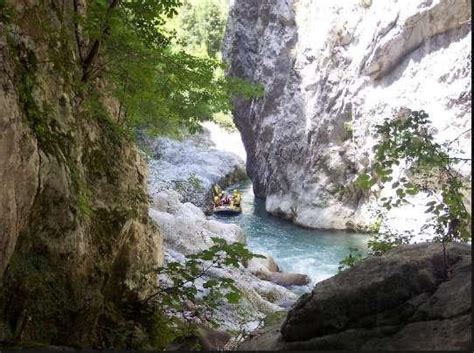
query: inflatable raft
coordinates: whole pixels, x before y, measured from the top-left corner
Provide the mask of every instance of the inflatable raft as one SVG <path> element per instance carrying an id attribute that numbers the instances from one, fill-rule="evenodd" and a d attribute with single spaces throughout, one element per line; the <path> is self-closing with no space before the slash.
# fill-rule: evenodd
<path id="1" fill-rule="evenodd" d="M 214 212 L 215 214 L 224 215 L 237 215 L 241 213 L 242 211 L 241 207 L 229 206 L 215 206 L 214 208 Z"/>

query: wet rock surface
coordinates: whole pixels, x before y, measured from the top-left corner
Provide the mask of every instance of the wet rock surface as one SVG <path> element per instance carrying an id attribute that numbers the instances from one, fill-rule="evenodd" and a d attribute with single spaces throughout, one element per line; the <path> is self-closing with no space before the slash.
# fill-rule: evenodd
<path id="1" fill-rule="evenodd" d="M 433 243 L 425 243 L 400 247 L 380 257 L 372 257 L 337 275 L 316 285 L 312 292 L 302 296 L 290 310 L 285 320 L 268 327 L 240 347 L 243 350 L 321 350 L 339 349 L 349 350 L 472 350 L 471 333 L 471 285 L 472 263 L 470 246 L 462 244 L 450 244 L 447 249 L 448 273 L 445 272 L 441 244 Z"/>

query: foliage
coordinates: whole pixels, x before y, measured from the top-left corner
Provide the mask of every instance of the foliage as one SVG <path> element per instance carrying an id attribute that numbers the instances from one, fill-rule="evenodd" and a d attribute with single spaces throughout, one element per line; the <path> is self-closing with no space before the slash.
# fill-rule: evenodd
<path id="1" fill-rule="evenodd" d="M 194 55 L 212 58 L 219 59 L 220 49 L 220 45 L 224 34 L 225 26 L 228 10 L 228 2 L 225 0 L 184 0 L 183 5 L 180 9 L 177 16 L 167 24 L 167 28 L 176 33 L 176 46 Z"/>
<path id="2" fill-rule="evenodd" d="M 429 223 L 424 225 L 422 229 L 433 228 L 436 235 L 434 240 L 443 243 L 444 258 L 446 262 L 445 246 L 448 241 L 469 241 L 471 237 L 470 228 L 470 215 L 463 201 L 464 196 L 469 187 L 460 174 L 454 168 L 460 162 L 471 162 L 462 158 L 450 157 L 450 145 L 453 141 L 442 144 L 436 143 L 430 132 L 430 121 L 427 114 L 423 111 L 407 111 L 396 119 L 392 120 L 386 119 L 383 124 L 375 126 L 380 140 L 374 147 L 375 159 L 368 171 L 360 175 L 353 184 L 356 188 L 367 191 L 375 185 L 379 185 L 382 189 L 384 183 L 393 181 L 391 186 L 395 191 L 396 197 L 381 198 L 383 208 L 388 210 L 408 202 L 406 197 L 423 192 L 435 199 L 426 204 L 426 213 L 430 213 L 432 217 Z M 380 210 L 378 217 L 369 230 L 374 233 L 368 243 L 369 255 L 379 256 L 391 249 L 402 244 L 408 244 L 414 235 L 407 231 L 401 234 L 389 231 L 379 232 L 384 216 Z M 349 267 L 361 259 L 352 253 L 356 249 L 352 249 L 349 255 L 340 262 L 340 270 Z M 393 180 L 393 170 L 396 165 L 400 168 L 398 180 Z"/>
<path id="3" fill-rule="evenodd" d="M 231 110 L 231 96 L 238 95 L 248 98 L 262 96 L 262 88 L 235 78 L 225 78 L 224 66 L 217 55 L 218 44 L 222 38 L 227 5 L 222 1 L 210 1 L 206 4 L 199 2 L 183 8 L 181 0 L 91 0 L 85 10 L 74 7 L 74 38 L 66 21 L 59 21 L 58 27 L 43 18 L 46 7 L 38 5 L 33 10 L 42 16 L 31 15 L 41 28 L 35 41 L 44 42 L 48 50 L 47 64 L 53 66 L 73 89 L 78 102 L 85 103 L 92 88 L 100 87 L 100 105 L 113 96 L 119 101 L 119 107 L 110 120 L 121 130 L 133 135 L 139 127 L 153 134 L 181 135 L 184 131 L 194 132 L 200 129 L 200 122 L 210 119 L 217 113 L 226 114 Z M 189 46 L 180 46 L 175 44 L 200 26 L 208 28 L 197 36 L 200 43 L 210 36 L 214 44 L 209 43 L 211 55 L 200 55 Z M 174 39 L 176 32 L 168 28 L 173 16 L 177 18 L 178 10 L 181 23 L 186 19 L 186 25 L 179 32 L 182 37 Z M 8 19 L 11 9 L 5 6 L 5 0 L 0 1 L 0 21 Z M 53 3 L 57 15 L 60 19 L 66 15 Z M 208 20 L 207 15 L 214 14 L 212 21 Z"/>
<path id="4" fill-rule="evenodd" d="M 164 134 L 177 135 L 186 130 L 194 132 L 200 129 L 200 122 L 210 119 L 214 113 L 230 111 L 232 95 L 251 97 L 261 95 L 261 88 L 237 79 L 225 78 L 223 74 L 223 64 L 217 60 L 207 57 L 198 57 L 188 53 L 181 48 L 171 45 L 172 35 L 164 27 L 167 19 L 178 13 L 180 1 L 117 1 L 118 5 L 114 8 L 96 0 L 89 9 L 87 15 L 82 22 L 89 37 L 102 42 L 101 60 L 96 60 L 88 70 L 88 78 L 104 77 L 110 84 L 111 93 L 120 101 L 117 119 L 123 127 L 133 132 L 139 127 L 153 134 Z"/>
<path id="5" fill-rule="evenodd" d="M 350 247 L 349 250 L 349 255 L 348 255 L 343 259 L 339 262 L 338 272 L 342 272 L 344 270 L 354 266 L 357 262 L 360 262 L 363 258 L 363 256 L 361 252 L 356 248 Z"/>
<path id="6" fill-rule="evenodd" d="M 347 135 L 347 139 L 351 139 L 353 136 L 354 128 L 352 122 L 344 122 L 344 129 Z"/>
<path id="7" fill-rule="evenodd" d="M 237 129 L 233 121 L 232 116 L 232 115 L 228 113 L 218 112 L 213 115 L 213 121 L 228 132 L 233 132 Z"/>
<path id="8" fill-rule="evenodd" d="M 390 232 L 385 232 L 372 235 L 372 239 L 368 240 L 369 254 L 374 256 L 378 256 L 382 255 L 391 249 L 400 245 L 405 244 L 409 244 L 410 240 L 413 238 L 413 234 L 406 232 L 403 234 L 397 234 Z"/>
<path id="9" fill-rule="evenodd" d="M 427 203 L 425 213 L 432 214 L 429 223 L 424 225 L 423 229 L 432 228 L 435 233 L 435 241 L 441 241 L 444 249 L 447 242 L 454 241 L 469 241 L 471 237 L 470 228 L 470 214 L 463 201 L 468 185 L 455 168 L 458 163 L 470 161 L 450 156 L 452 141 L 442 144 L 435 142 L 430 130 L 430 121 L 427 113 L 423 111 L 407 111 L 394 120 L 386 119 L 383 124 L 375 126 L 380 140 L 374 147 L 375 160 L 368 172 L 359 176 L 356 181 L 359 186 L 367 190 L 374 185 L 392 181 L 391 187 L 395 190 L 396 197 L 381 198 L 383 208 L 388 210 L 408 202 L 406 197 L 423 192 L 434 199 Z M 378 255 L 397 245 L 409 242 L 411 234 L 378 234 L 369 244 L 373 254 Z M 393 181 L 393 171 L 395 165 L 400 169 L 399 177 Z"/>
<path id="10" fill-rule="evenodd" d="M 9 21 L 12 15 L 11 11 L 6 5 L 6 0 L 0 0 L 0 23 L 4 22 L 5 23 Z"/>
<path id="11" fill-rule="evenodd" d="M 203 315 L 209 318 L 211 323 L 215 323 L 212 319 L 213 314 L 223 303 L 238 304 L 241 298 L 241 294 L 233 279 L 222 277 L 213 277 L 209 271 L 214 268 L 221 268 L 222 266 L 239 267 L 241 263 L 249 260 L 254 257 L 264 257 L 260 255 L 251 253 L 242 243 L 228 244 L 224 239 L 212 238 L 214 245 L 209 248 L 198 253 L 186 256 L 184 263 L 176 262 L 168 262 L 166 266 L 156 270 L 161 280 L 160 285 L 156 292 L 147 297 L 144 302 L 154 301 L 160 307 L 170 313 L 175 314 L 179 321 L 188 321 L 193 318 L 185 315 L 186 309 L 183 303 L 190 302 L 196 307 L 193 317 L 197 315 Z M 200 280 L 204 289 L 200 289 L 199 282 Z"/>
<path id="12" fill-rule="evenodd" d="M 136 1 L 122 1 L 121 5 L 121 9 L 124 15 L 123 18 L 128 27 L 133 29 L 144 41 L 154 47 L 160 47 L 168 43 L 168 39 L 162 32 L 157 29 L 163 26 L 167 20 L 178 14 L 178 7 L 182 5 L 181 0 L 167 0 L 153 1 L 148 0 Z"/>
<path id="13" fill-rule="evenodd" d="M 229 5 L 227 0 L 184 0 L 183 5 L 178 12 L 177 16 L 167 23 L 165 27 L 171 32 L 176 34 L 171 46 L 178 51 L 182 50 L 194 56 L 210 59 L 211 58 L 220 64 L 215 70 L 215 76 L 219 79 L 224 79 L 224 66 L 222 63 L 220 52 L 220 46 L 224 33 L 226 21 L 229 9 Z M 232 117 L 228 109 L 212 113 L 212 120 L 225 129 L 231 132 L 236 130 Z M 258 86 L 252 86 L 256 89 L 252 95 L 257 97 L 263 94 L 262 88 Z"/>
<path id="14" fill-rule="evenodd" d="M 198 193 L 200 193 L 204 191 L 204 187 L 202 181 L 195 173 L 191 173 L 189 177 L 185 180 L 173 180 L 174 185 L 173 189 L 175 190 L 182 195 L 192 195 Z"/>
<path id="15" fill-rule="evenodd" d="M 377 217 L 375 221 L 369 227 L 368 231 L 373 234 L 378 234 L 380 230 L 382 223 L 382 217 L 380 216 L 378 217 Z"/>
<path id="16" fill-rule="evenodd" d="M 197 177 L 195 173 L 193 173 L 188 177 L 188 181 L 193 188 L 194 189 L 203 191 L 204 189 L 201 179 L 198 177 Z"/>
<path id="17" fill-rule="evenodd" d="M 467 186 L 462 177 L 455 169 L 455 164 L 463 159 L 449 156 L 449 143 L 442 145 L 434 142 L 433 136 L 429 133 L 430 122 L 428 115 L 423 111 L 411 111 L 405 115 L 395 120 L 386 120 L 383 124 L 376 127 L 380 138 L 374 148 L 375 154 L 375 161 L 371 168 L 372 174 L 362 174 L 358 179 L 361 185 L 368 188 L 379 182 L 392 181 L 393 165 L 399 165 L 403 161 L 409 174 L 420 177 L 409 180 L 405 175 L 400 177 L 392 183 L 391 187 L 395 190 L 397 198 L 382 198 L 383 206 L 388 209 L 395 207 L 407 202 L 407 195 L 415 195 L 422 191 L 432 196 L 434 200 L 427 203 L 425 212 L 433 215 L 431 223 L 425 226 L 434 228 L 438 241 L 449 241 L 453 240 L 466 241 L 470 240 L 470 215 L 463 202 L 464 194 Z M 441 199 L 436 198 L 440 192 Z"/>

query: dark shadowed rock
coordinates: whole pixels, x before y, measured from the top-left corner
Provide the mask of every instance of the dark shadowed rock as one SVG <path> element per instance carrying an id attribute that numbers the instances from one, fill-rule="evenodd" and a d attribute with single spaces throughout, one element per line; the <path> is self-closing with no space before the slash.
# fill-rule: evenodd
<path id="1" fill-rule="evenodd" d="M 224 331 L 213 329 L 205 326 L 201 326 L 196 328 L 195 332 L 186 337 L 179 339 L 180 342 L 176 342 L 170 345 L 165 349 L 168 351 L 194 351 L 198 350 L 213 351 L 217 351 L 224 350 L 225 346 L 229 342 L 231 338 L 230 334 Z"/>
<path id="2" fill-rule="evenodd" d="M 276 325 L 266 329 L 264 333 L 243 344 L 240 348 L 250 350 L 274 349 L 278 350 L 299 349 L 392 350 L 472 350 L 471 331 L 471 250 L 467 244 L 450 244 L 448 248 L 448 278 L 445 277 L 441 244 L 426 243 L 400 247 L 381 257 L 370 258 L 348 270 L 316 285 L 312 292 L 302 296 L 289 312 L 279 331 Z"/>
<path id="3" fill-rule="evenodd" d="M 216 330 L 211 328 L 205 327 L 200 327 L 198 330 L 198 334 L 199 340 L 204 350 L 212 350 L 210 351 L 222 350 L 229 341 L 232 335 L 224 331 Z"/>

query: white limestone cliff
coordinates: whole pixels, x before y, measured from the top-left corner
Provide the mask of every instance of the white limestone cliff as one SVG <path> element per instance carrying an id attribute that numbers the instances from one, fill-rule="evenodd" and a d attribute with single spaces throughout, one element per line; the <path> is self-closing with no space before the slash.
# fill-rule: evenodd
<path id="1" fill-rule="evenodd" d="M 452 146 L 459 150 L 456 155 L 470 158 L 471 74 L 471 2 L 467 0 L 409 0 L 373 1 L 289 0 L 267 1 L 235 0 L 231 11 L 223 47 L 224 58 L 229 65 L 228 74 L 264 84 L 265 97 L 251 101 L 234 99 L 234 119 L 242 134 L 247 153 L 247 171 L 253 181 L 256 196 L 265 197 L 267 212 L 288 218 L 301 225 L 314 228 L 367 229 L 375 222 L 376 198 L 347 188 L 372 160 L 372 148 L 376 140 L 374 126 L 405 107 L 414 110 L 426 110 L 433 122 L 436 139 L 442 142 L 458 138 Z M 424 219 L 425 195 L 417 195 L 408 206 L 388 212 L 385 226 L 391 229 L 419 231 Z M 470 163 L 458 167 L 470 179 Z"/>

